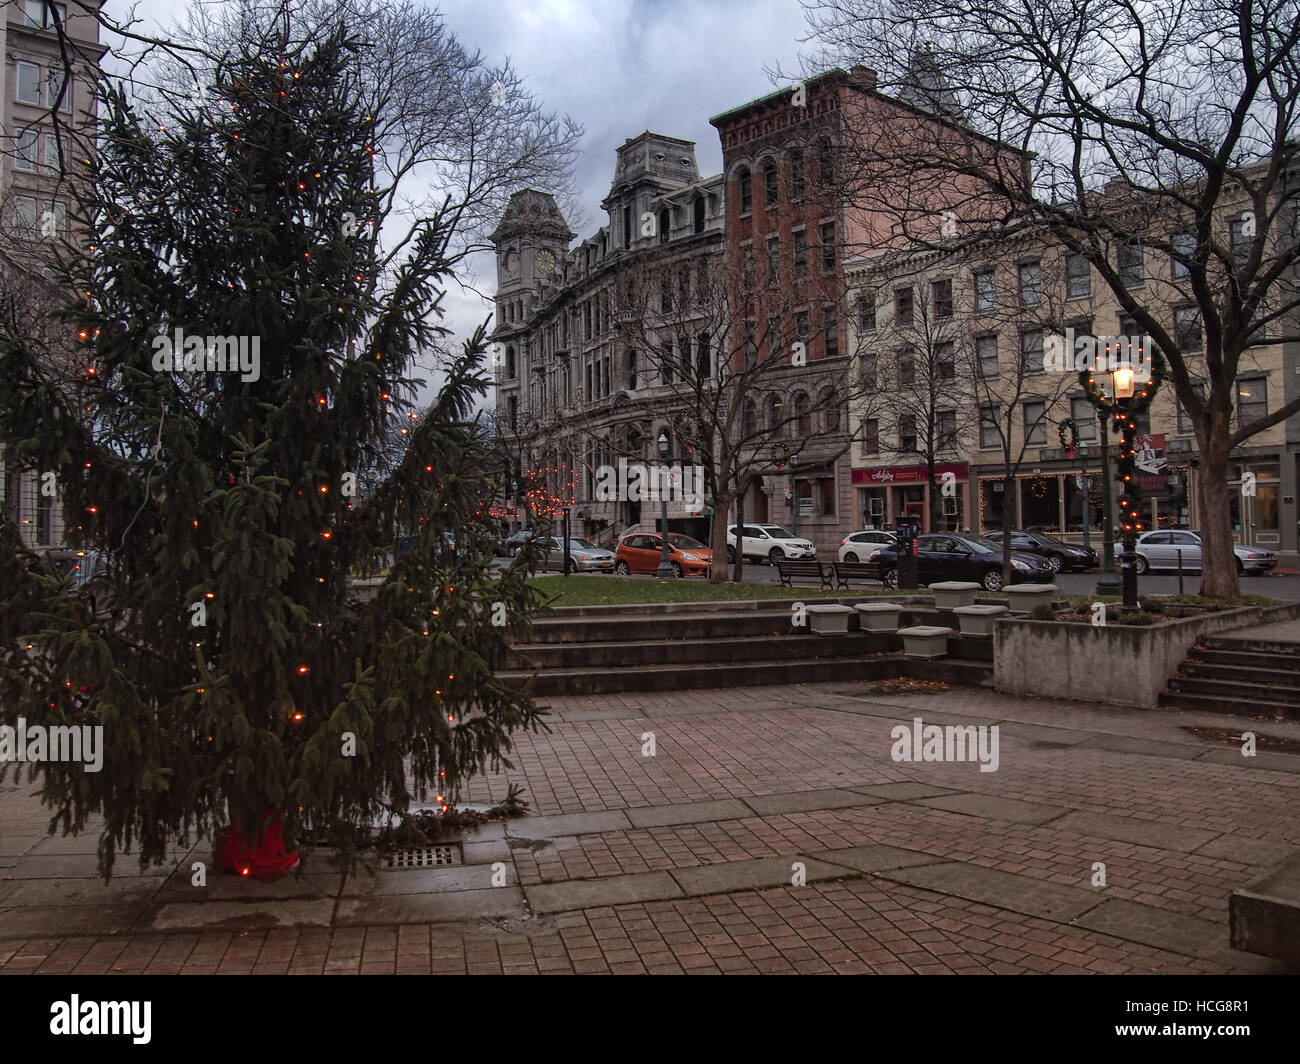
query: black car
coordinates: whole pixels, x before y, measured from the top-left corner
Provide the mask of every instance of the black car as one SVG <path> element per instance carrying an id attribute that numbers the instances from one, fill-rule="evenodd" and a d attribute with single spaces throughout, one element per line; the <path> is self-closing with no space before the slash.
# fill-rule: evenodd
<path id="1" fill-rule="evenodd" d="M 1045 533 L 1012 529 L 1010 533 L 1012 550 L 1018 553 L 1042 555 L 1047 560 L 1055 572 L 1085 571 L 1098 565 L 1098 557 L 1095 551 L 1063 541 Z M 982 537 L 1000 546 L 1005 533 L 998 531 L 987 533 Z"/>
<path id="2" fill-rule="evenodd" d="M 922 585 L 951 580 L 978 581 L 986 590 L 995 591 L 1002 589 L 1002 546 L 982 537 L 944 533 L 922 535 L 917 539 L 918 581 Z M 1012 583 L 1050 582 L 1053 571 L 1046 559 L 1038 555 L 1013 551 L 1011 555 Z M 898 544 L 875 549 L 867 560 L 882 565 L 882 579 L 887 587 L 897 587 Z"/>

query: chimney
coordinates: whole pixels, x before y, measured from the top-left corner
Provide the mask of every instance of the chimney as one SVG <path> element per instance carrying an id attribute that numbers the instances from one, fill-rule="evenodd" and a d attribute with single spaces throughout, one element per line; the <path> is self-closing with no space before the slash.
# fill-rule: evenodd
<path id="1" fill-rule="evenodd" d="M 858 63 L 851 68 L 850 74 L 854 82 L 868 91 L 875 91 L 877 84 L 877 72 Z"/>

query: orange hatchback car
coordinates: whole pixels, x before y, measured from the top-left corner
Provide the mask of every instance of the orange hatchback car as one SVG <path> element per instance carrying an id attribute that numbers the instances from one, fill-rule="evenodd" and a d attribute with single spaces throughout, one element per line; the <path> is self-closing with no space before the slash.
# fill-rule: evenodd
<path id="1" fill-rule="evenodd" d="M 620 575 L 657 573 L 662 551 L 662 539 L 659 533 L 635 533 L 622 537 L 616 548 L 615 573 Z M 711 566 L 712 557 L 711 550 L 692 538 L 683 534 L 669 532 L 669 561 L 676 577 L 707 574 Z"/>

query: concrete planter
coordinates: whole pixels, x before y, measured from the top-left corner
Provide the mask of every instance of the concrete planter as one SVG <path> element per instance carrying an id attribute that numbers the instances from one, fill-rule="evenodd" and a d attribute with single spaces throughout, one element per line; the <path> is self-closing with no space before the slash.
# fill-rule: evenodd
<path id="1" fill-rule="evenodd" d="M 810 630 L 816 634 L 847 634 L 849 620 L 856 616 L 855 609 L 849 606 L 832 604 L 814 604 L 806 607 Z"/>
<path id="2" fill-rule="evenodd" d="M 904 639 L 904 656 L 931 659 L 945 656 L 947 652 L 947 639 L 953 632 L 952 628 L 932 626 L 914 626 L 898 630 L 898 634 Z"/>
<path id="3" fill-rule="evenodd" d="M 869 602 L 856 604 L 854 608 L 858 614 L 859 626 L 862 631 L 878 633 L 897 633 L 903 607 L 895 603 L 881 603 Z"/>
<path id="4" fill-rule="evenodd" d="M 962 636 L 992 637 L 995 620 L 1008 614 L 1008 607 L 999 605 L 977 605 L 956 608 L 953 612 L 959 619 L 960 629 Z"/>
<path id="5" fill-rule="evenodd" d="M 1009 585 L 1003 589 L 1008 596 L 1010 612 L 1018 614 L 1029 614 L 1038 604 L 1050 605 L 1052 598 L 1058 590 L 1055 584 L 1020 584 L 1018 585 Z"/>
<path id="6" fill-rule="evenodd" d="M 975 598 L 981 587 L 978 583 L 961 581 L 946 581 L 929 585 L 929 590 L 933 593 L 935 608 L 942 610 L 953 610 L 962 607 L 975 605 Z"/>
<path id="7" fill-rule="evenodd" d="M 1191 648 L 1206 636 L 1300 615 L 1299 605 L 1271 607 L 1245 607 L 1197 617 L 1172 620 L 1145 626 L 1108 625 L 1102 628 L 1084 624 L 1004 618 L 994 627 L 994 688 L 1005 693 L 1072 699 L 1144 707 L 1157 707 L 1158 697 Z"/>

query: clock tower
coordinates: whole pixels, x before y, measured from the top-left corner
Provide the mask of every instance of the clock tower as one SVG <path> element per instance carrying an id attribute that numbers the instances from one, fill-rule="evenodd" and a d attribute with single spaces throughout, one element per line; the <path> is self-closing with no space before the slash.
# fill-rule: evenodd
<path id="1" fill-rule="evenodd" d="M 542 290 L 561 281 L 568 244 L 574 237 L 554 199 L 550 194 L 531 189 L 526 189 L 512 195 L 500 222 L 490 237 L 497 252 L 498 305 L 523 299 L 525 316 L 532 308 L 528 296 L 541 294 Z M 508 316 L 499 315 L 499 321 Z"/>

